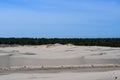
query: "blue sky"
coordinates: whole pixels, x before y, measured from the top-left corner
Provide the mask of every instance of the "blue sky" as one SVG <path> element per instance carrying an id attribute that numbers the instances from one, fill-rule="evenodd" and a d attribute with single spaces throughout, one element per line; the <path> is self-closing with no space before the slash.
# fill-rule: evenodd
<path id="1" fill-rule="evenodd" d="M 43 37 L 52 38 L 56 37 L 63 38 L 61 37 L 68 38 L 108 38 L 115 37 L 120 38 L 120 0 L 0 0 L 0 37 Z"/>

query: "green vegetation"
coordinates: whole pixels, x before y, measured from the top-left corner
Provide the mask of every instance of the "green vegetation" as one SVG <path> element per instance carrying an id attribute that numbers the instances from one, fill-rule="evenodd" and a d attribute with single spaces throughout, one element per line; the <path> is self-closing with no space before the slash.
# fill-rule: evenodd
<path id="1" fill-rule="evenodd" d="M 0 44 L 11 45 L 36 45 L 51 44 L 59 43 L 62 44 L 69 44 L 70 43 L 71 44 L 85 46 L 105 46 L 116 47 L 120 47 L 120 38 L 0 38 Z"/>

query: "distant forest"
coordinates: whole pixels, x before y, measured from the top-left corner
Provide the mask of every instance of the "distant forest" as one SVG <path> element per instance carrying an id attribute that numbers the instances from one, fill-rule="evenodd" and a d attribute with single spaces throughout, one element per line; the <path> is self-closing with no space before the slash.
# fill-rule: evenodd
<path id="1" fill-rule="evenodd" d="M 0 45 L 37 45 L 52 44 L 58 43 L 63 44 L 71 44 L 83 46 L 103 46 L 116 47 L 120 47 L 120 38 L 0 38 Z"/>

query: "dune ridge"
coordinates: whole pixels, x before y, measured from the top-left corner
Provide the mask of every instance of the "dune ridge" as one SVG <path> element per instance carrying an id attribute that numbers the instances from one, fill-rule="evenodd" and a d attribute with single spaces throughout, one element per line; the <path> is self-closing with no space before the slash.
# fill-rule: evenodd
<path id="1" fill-rule="evenodd" d="M 63 45 L 58 44 L 54 45 L 49 45 L 49 48 L 48 45 L 34 46 L 24 46 L 8 47 L 0 48 L 0 68 L 8 68 L 17 67 L 22 68 L 26 66 L 27 67 L 37 67 L 41 68 L 41 66 L 48 67 L 53 67 L 60 66 L 59 69 L 62 66 L 69 66 L 71 67 L 76 65 L 80 66 L 81 65 L 100 65 L 98 64 L 104 65 L 108 65 L 110 64 L 115 65 L 119 65 L 120 63 L 120 48 L 107 47 L 91 46 L 81 46 L 67 45 Z"/>

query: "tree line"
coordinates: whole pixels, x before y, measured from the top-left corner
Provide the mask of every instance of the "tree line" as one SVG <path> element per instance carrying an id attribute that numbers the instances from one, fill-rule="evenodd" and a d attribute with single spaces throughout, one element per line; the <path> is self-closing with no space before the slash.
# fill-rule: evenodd
<path id="1" fill-rule="evenodd" d="M 0 38 L 0 44 L 3 45 L 3 44 L 6 45 L 37 45 L 52 44 L 58 43 L 63 44 L 70 44 L 84 46 L 103 46 L 116 47 L 120 47 L 120 38 Z"/>

